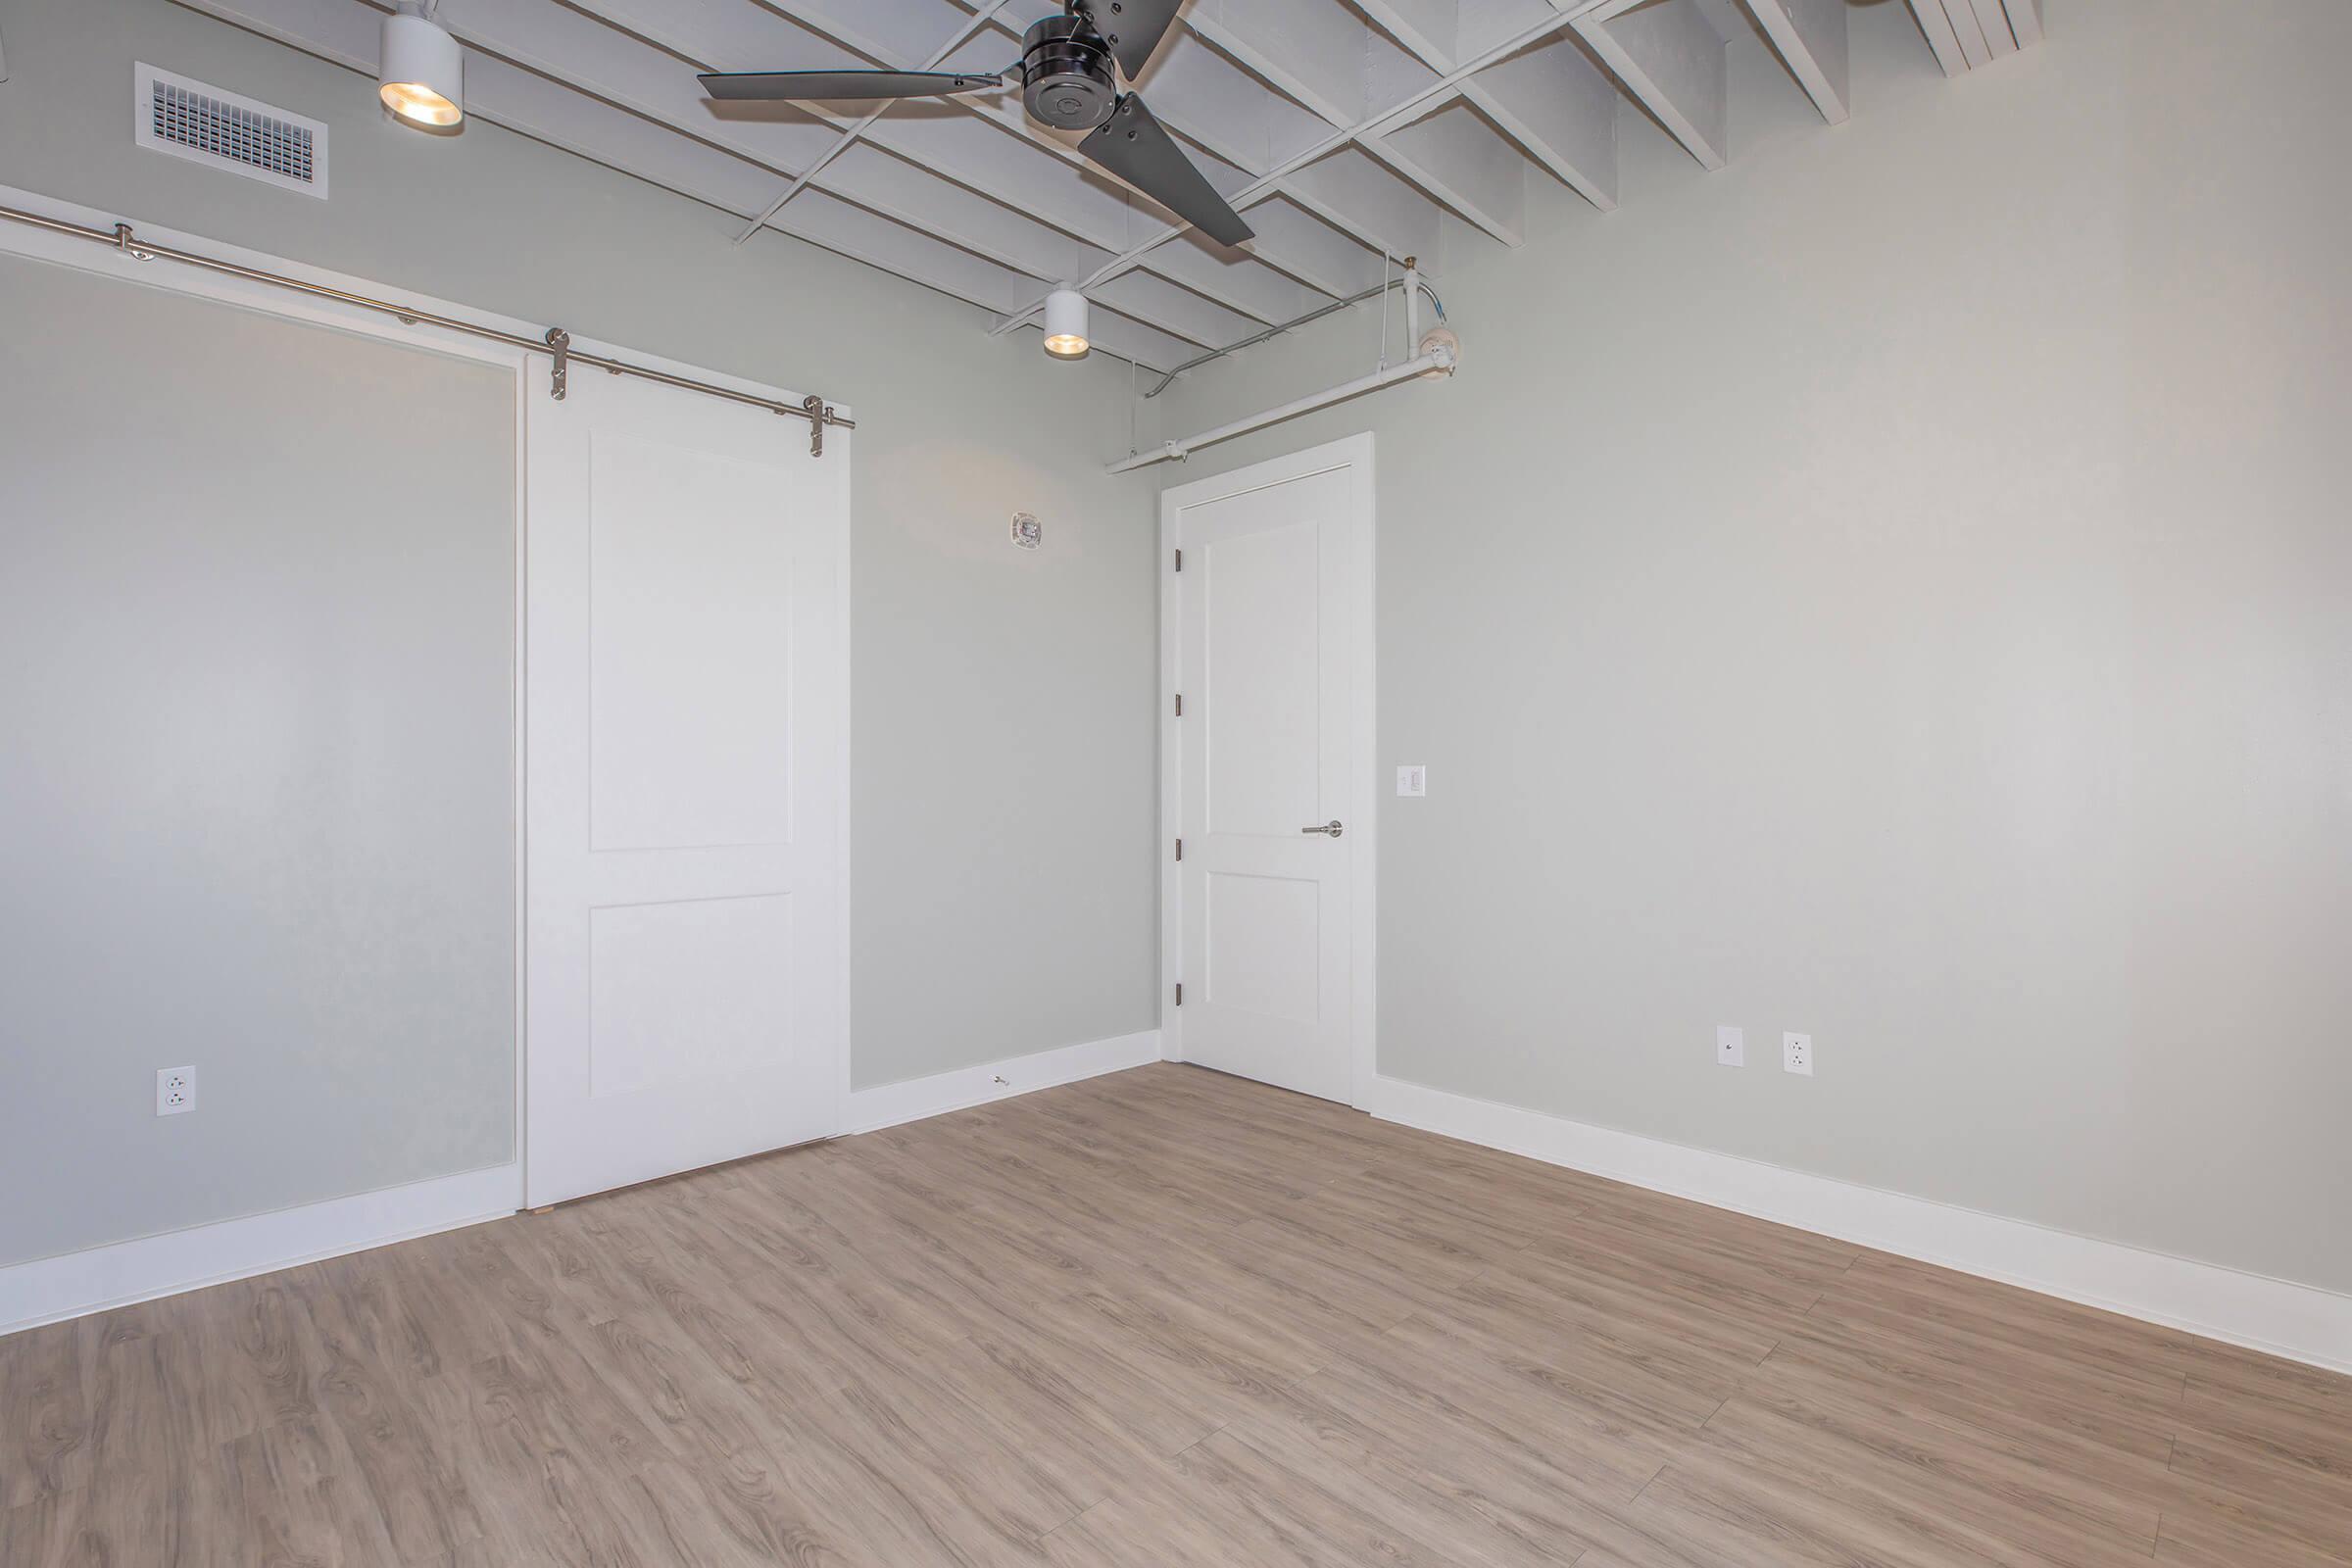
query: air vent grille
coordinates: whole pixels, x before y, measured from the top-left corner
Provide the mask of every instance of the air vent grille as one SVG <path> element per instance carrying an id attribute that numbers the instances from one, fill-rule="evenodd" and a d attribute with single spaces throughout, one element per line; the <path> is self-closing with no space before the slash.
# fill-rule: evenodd
<path id="1" fill-rule="evenodd" d="M 135 139 L 141 145 L 320 197 L 326 195 L 326 127 L 318 122 L 141 64 L 136 72 Z"/>
<path id="2" fill-rule="evenodd" d="M 314 134 L 305 126 L 246 109 L 161 79 L 154 84 L 151 113 L 154 135 L 219 158 L 228 159 L 308 184 L 314 177 Z"/>

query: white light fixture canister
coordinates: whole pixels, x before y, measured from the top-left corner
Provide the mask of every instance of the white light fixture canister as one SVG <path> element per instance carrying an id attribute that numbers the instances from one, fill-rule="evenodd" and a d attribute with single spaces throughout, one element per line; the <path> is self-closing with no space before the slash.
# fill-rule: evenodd
<path id="1" fill-rule="evenodd" d="M 463 50 L 448 30 L 426 16 L 422 4 L 405 0 L 398 10 L 383 19 L 380 37 L 379 98 L 394 115 L 411 123 L 430 128 L 451 128 L 463 121 Z"/>
<path id="2" fill-rule="evenodd" d="M 1051 292 L 1046 301 L 1044 318 L 1044 346 L 1048 354 L 1058 359 L 1073 360 L 1084 358 L 1090 351 L 1089 328 L 1089 301 L 1076 289 L 1062 288 Z"/>

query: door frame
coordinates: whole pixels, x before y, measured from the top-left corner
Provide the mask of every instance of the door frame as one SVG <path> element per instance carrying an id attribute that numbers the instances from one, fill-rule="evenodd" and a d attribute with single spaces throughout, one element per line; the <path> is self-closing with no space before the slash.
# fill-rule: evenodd
<path id="1" fill-rule="evenodd" d="M 1350 1105 L 1366 1108 L 1376 1073 L 1378 979 L 1377 945 L 1378 791 L 1377 786 L 1377 495 L 1374 433 L 1365 431 L 1160 491 L 1159 544 L 1160 965 L 1159 1022 L 1163 1060 L 1184 1061 L 1182 1011 L 1175 1002 L 1175 986 L 1182 981 L 1182 880 L 1173 856 L 1182 810 L 1182 722 L 1174 710 L 1181 652 L 1176 531 L 1180 510 L 1341 468 L 1352 469 L 1354 502 L 1346 518 L 1359 564 L 1347 633 L 1359 678 L 1352 683 L 1352 732 L 1348 773 L 1353 782 L 1343 805 L 1354 858 L 1350 905 Z"/>

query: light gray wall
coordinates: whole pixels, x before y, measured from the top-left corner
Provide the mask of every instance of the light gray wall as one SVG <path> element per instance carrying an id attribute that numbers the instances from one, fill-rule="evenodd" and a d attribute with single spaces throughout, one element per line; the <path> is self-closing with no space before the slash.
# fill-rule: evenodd
<path id="1" fill-rule="evenodd" d="M 2352 9 L 2335 0 L 2075 0 L 2051 10 L 2047 46 L 1947 83 L 1898 4 L 1854 9 L 1856 119 L 1828 130 L 1759 48 L 1736 48 L 1732 165 L 1706 175 L 1631 115 L 1623 208 L 1609 216 L 1547 200 L 1532 243 L 1445 279 L 1467 362 L 1453 384 L 1402 389 L 1199 455 L 1169 484 L 1363 427 L 1379 437 L 1381 764 L 1429 763 L 1428 799 L 1385 802 L 1381 889 L 1381 1070 L 1409 1080 L 2326 1287 L 2352 1289 L 2352 531 L 2346 506 L 2352 330 L 2346 298 Z M 1359 313 L 1192 379 L 1159 419 L 1179 435 L 1369 368 L 1372 326 Z M 1818 1077 L 1778 1070 L 1781 1030 L 1814 1033 Z M 1748 1029 L 1745 1071 L 1711 1064 L 1715 1024 Z"/>
<path id="2" fill-rule="evenodd" d="M 0 263 L 0 1263 L 490 1165 L 512 1159 L 514 1094 L 514 383 L 513 372 L 14 257 Z M 391 429 L 432 456 L 429 503 L 382 478 Z M 197 1110 L 156 1117 L 154 1072 L 196 1065 Z"/>
<path id="3" fill-rule="evenodd" d="M 386 124 L 366 79 L 160 0 L 0 0 L 12 79 L 0 85 L 0 181 L 771 382 L 817 391 L 857 408 L 854 529 L 854 1079 L 866 1086 L 1151 1027 L 1154 1018 L 1154 594 L 1148 479 L 1104 477 L 1096 460 L 1127 439 L 1124 364 L 1049 365 L 1028 335 L 990 339 L 980 311 L 778 235 L 733 247 L 734 219 L 486 123 L 443 139 Z M 133 148 L 128 128 L 132 63 L 141 59 L 326 122 L 332 129 L 332 200 L 324 203 Z M 1044 519 L 1045 549 L 1031 556 L 1008 547 L 1005 520 L 1018 509 Z"/>

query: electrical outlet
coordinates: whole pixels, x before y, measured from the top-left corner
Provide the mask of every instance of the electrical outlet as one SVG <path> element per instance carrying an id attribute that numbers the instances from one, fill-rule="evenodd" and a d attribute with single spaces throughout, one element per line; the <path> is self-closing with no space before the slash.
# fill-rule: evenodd
<path id="1" fill-rule="evenodd" d="M 187 1113 L 195 1108 L 197 1084 L 195 1067 L 191 1065 L 158 1070 L 156 1077 L 156 1116 L 166 1116 Z"/>
<path id="2" fill-rule="evenodd" d="M 1813 1044 L 1809 1034 L 1785 1031 L 1783 1039 L 1784 1067 L 1787 1072 L 1810 1076 L 1814 1074 L 1814 1060 Z"/>
<path id="3" fill-rule="evenodd" d="M 1718 1026 L 1716 1033 L 1716 1060 L 1719 1065 L 1730 1067 L 1744 1067 L 1744 1044 L 1743 1029 L 1740 1026 Z"/>
<path id="4" fill-rule="evenodd" d="M 1426 797 L 1426 764 L 1408 764 L 1398 766 L 1396 773 L 1396 793 L 1398 797 Z"/>

